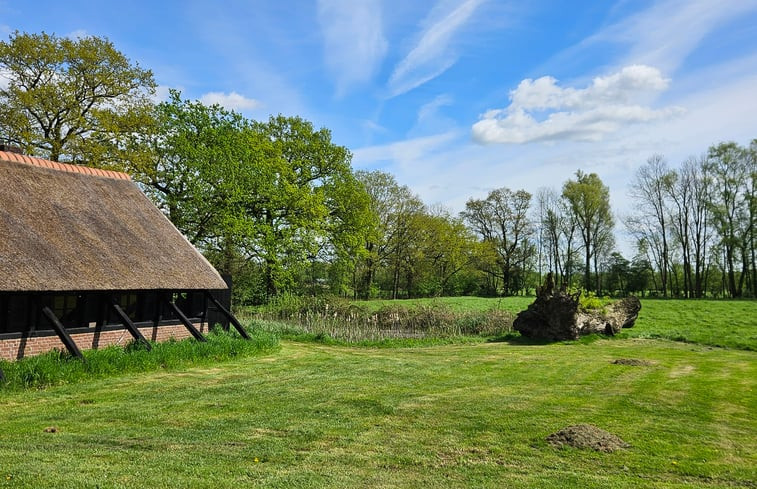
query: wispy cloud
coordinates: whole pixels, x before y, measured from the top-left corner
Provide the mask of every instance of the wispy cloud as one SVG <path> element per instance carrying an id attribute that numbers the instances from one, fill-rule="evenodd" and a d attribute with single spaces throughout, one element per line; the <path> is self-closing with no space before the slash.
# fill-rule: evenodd
<path id="1" fill-rule="evenodd" d="M 622 42 L 630 44 L 630 51 L 623 63 L 643 63 L 659 67 L 668 73 L 674 72 L 686 58 L 701 42 L 706 36 L 729 20 L 735 19 L 747 12 L 757 10 L 757 3 L 753 0 L 731 0 L 725 5 L 720 5 L 709 0 L 666 0 L 656 2 L 652 7 L 622 21 L 604 30 L 598 36 L 600 40 L 604 39 Z"/>
<path id="2" fill-rule="evenodd" d="M 472 128 L 472 134 L 475 141 L 482 143 L 526 143 L 536 141 L 569 140 L 598 141 L 606 134 L 612 133 L 629 124 L 648 122 L 667 118 L 680 113 L 683 109 L 676 107 L 654 109 L 644 105 L 655 94 L 666 89 L 671 81 L 663 77 L 658 69 L 643 65 L 632 65 L 608 76 L 595 78 L 587 88 L 559 87 L 556 79 L 546 76 L 535 80 L 525 79 L 510 94 L 511 104 L 506 108 L 487 111 Z M 546 113 L 546 117 L 539 121 L 536 116 Z"/>
<path id="3" fill-rule="evenodd" d="M 710 0 L 655 0 L 649 7 L 602 28 L 577 44 L 565 49 L 546 63 L 547 68 L 567 63 L 598 45 L 615 44 L 625 49 L 625 53 L 618 57 L 616 66 L 625 66 L 631 64 L 645 64 L 658 67 L 666 73 L 673 74 L 709 34 L 731 21 L 757 10 L 757 0 L 731 0 L 725 7 L 715 4 Z"/>
<path id="4" fill-rule="evenodd" d="M 4 24 L 0 24 L 0 35 L 4 38 L 8 36 L 12 31 L 12 30 L 9 26 Z"/>
<path id="5" fill-rule="evenodd" d="M 326 64 L 331 74 L 336 79 L 337 95 L 343 95 L 353 85 L 367 82 L 375 75 L 387 51 L 388 44 L 383 34 L 381 5 L 378 0 L 318 0 L 318 19 L 324 40 L 324 55 Z"/>
<path id="6" fill-rule="evenodd" d="M 453 98 L 447 94 L 443 94 L 437 96 L 431 101 L 421 106 L 418 112 L 418 122 L 424 122 L 436 116 L 441 107 L 453 105 Z"/>
<path id="7" fill-rule="evenodd" d="M 217 92 L 209 92 L 201 96 L 199 100 L 204 104 L 209 105 L 217 104 L 227 109 L 239 112 L 258 109 L 262 106 L 261 102 L 255 99 L 248 98 L 233 91 L 229 93 Z"/>
<path id="8" fill-rule="evenodd" d="M 432 136 L 407 140 L 381 145 L 373 146 L 357 149 L 353 151 L 353 163 L 357 166 L 366 167 L 383 162 L 391 162 L 395 164 L 407 164 L 417 159 L 425 157 L 441 148 L 457 138 L 458 134 L 453 131 Z"/>
<path id="9" fill-rule="evenodd" d="M 458 59 L 459 55 L 454 48 L 453 43 L 455 36 L 471 17 L 484 0 L 464 0 L 452 8 L 448 6 L 449 2 L 439 3 L 431 12 L 425 22 L 426 26 L 420 33 L 417 41 L 409 52 L 398 64 L 389 78 L 388 85 L 389 92 L 392 97 L 405 93 L 437 77 L 451 67 Z"/>

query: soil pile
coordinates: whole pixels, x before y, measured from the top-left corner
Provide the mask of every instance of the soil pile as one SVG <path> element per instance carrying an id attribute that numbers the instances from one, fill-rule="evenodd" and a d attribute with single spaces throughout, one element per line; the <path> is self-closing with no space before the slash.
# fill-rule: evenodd
<path id="1" fill-rule="evenodd" d="M 595 426 L 587 424 L 580 424 L 578 425 L 570 426 L 548 436 L 547 440 L 552 446 L 559 447 L 566 445 L 578 448 L 587 448 L 602 452 L 610 453 L 619 449 L 631 447 L 620 438 L 610 433 Z"/>

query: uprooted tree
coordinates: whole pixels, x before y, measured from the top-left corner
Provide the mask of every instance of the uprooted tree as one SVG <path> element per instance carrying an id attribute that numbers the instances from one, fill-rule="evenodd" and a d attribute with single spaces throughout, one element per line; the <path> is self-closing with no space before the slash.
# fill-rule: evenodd
<path id="1" fill-rule="evenodd" d="M 641 308 L 641 303 L 637 297 L 631 296 L 609 305 L 605 310 L 598 311 L 581 310 L 579 303 L 580 293 L 569 294 L 564 288 L 555 290 L 552 274 L 548 274 L 545 285 L 537 289 L 537 298 L 526 310 L 519 313 L 512 326 L 525 337 L 557 341 L 562 340 L 574 340 L 586 335 L 598 333 L 598 334 L 615 335 L 623 328 L 632 328 Z"/>

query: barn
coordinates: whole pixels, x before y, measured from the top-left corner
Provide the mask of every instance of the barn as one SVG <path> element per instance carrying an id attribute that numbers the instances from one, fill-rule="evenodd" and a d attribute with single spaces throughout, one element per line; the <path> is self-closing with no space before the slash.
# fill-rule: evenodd
<path id="1" fill-rule="evenodd" d="M 127 174 L 60 163 L 0 150 L 0 344 L 0 359 L 13 360 L 58 348 L 80 357 L 81 350 L 134 341 L 161 341 L 172 337 L 179 339 L 192 336 L 202 342 L 209 323 L 209 310 L 223 315 L 246 337 L 246 333 L 217 296 L 228 285 L 212 266 L 141 191 Z"/>

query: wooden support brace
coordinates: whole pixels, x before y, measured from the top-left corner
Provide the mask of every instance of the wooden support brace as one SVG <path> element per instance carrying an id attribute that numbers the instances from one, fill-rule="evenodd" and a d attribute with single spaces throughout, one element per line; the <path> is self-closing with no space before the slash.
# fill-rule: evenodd
<path id="1" fill-rule="evenodd" d="M 55 331 L 71 355 L 75 356 L 82 360 L 85 360 L 81 352 L 69 334 L 68 334 L 63 325 L 48 306 L 42 307 L 42 312 L 52 325 Z"/>
<path id="2" fill-rule="evenodd" d="M 225 308 L 220 302 L 216 300 L 208 290 L 205 290 L 206 297 L 208 297 L 218 310 L 222 312 L 244 339 L 250 339 L 249 335 L 232 313 Z"/>
<path id="3" fill-rule="evenodd" d="M 111 302 L 111 307 L 116 313 L 119 317 L 126 328 L 137 341 L 142 343 L 146 348 L 149 352 L 152 348 L 151 344 L 145 339 L 145 338 L 131 320 L 125 312 L 120 306 L 120 305 L 114 302 Z"/>
<path id="4" fill-rule="evenodd" d="M 165 301 L 168 305 L 174 312 L 182 323 L 189 331 L 193 335 L 195 339 L 199 341 L 206 342 L 207 340 L 194 326 L 178 307 L 175 303 L 170 301 Z"/>

